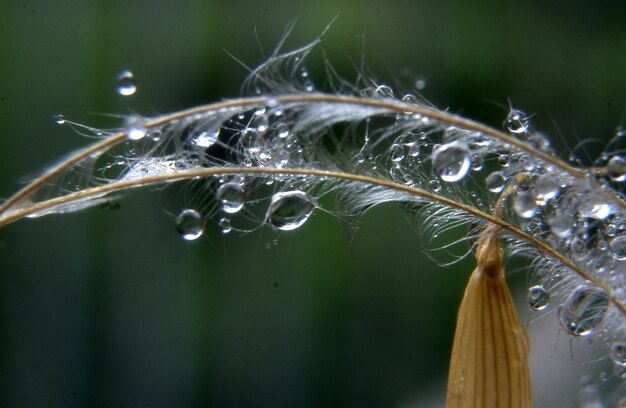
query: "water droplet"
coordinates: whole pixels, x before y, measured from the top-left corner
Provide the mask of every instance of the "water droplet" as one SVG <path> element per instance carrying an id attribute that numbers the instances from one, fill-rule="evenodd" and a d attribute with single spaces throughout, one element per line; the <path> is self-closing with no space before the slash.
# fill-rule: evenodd
<path id="1" fill-rule="evenodd" d="M 394 98 L 394 93 L 391 87 L 390 87 L 386 85 L 381 85 L 377 86 L 374 92 L 374 96 L 378 98 Z"/>
<path id="2" fill-rule="evenodd" d="M 402 97 L 402 102 L 409 105 L 419 105 L 419 101 L 416 95 L 412 94 L 407 94 Z M 410 113 L 412 112 L 408 112 L 406 113 Z"/>
<path id="3" fill-rule="evenodd" d="M 545 204 L 549 200 L 555 197 L 558 193 L 560 188 L 559 184 L 555 179 L 554 175 L 546 173 L 538 177 L 533 187 L 533 190 L 537 199 L 537 204 Z"/>
<path id="4" fill-rule="evenodd" d="M 277 136 L 282 139 L 284 139 L 288 137 L 290 132 L 289 133 L 289 128 L 287 124 L 283 123 L 281 123 L 277 126 L 276 130 Z"/>
<path id="5" fill-rule="evenodd" d="M 180 213 L 176 219 L 177 230 L 184 240 L 194 240 L 198 238 L 203 234 L 204 228 L 204 219 L 198 211 L 191 209 L 185 209 Z"/>
<path id="6" fill-rule="evenodd" d="M 242 185 L 236 182 L 229 182 L 220 186 L 217 191 L 216 196 L 220 203 L 222 211 L 229 214 L 233 214 L 239 212 L 243 208 L 246 198 L 245 192 Z"/>
<path id="7" fill-rule="evenodd" d="M 504 127 L 510 132 L 516 134 L 520 134 L 526 132 L 528 129 L 529 124 L 529 120 L 526 114 L 522 111 L 513 109 L 510 112 L 504 122 Z"/>
<path id="8" fill-rule="evenodd" d="M 623 157 L 617 156 L 613 156 L 609 161 L 606 167 L 607 173 L 611 180 L 617 182 L 622 182 L 626 180 L 626 161 Z"/>
<path id="9" fill-rule="evenodd" d="M 527 296 L 527 300 L 531 308 L 538 311 L 546 309 L 549 303 L 550 298 L 549 294 L 544 287 L 540 285 L 536 285 L 529 288 Z"/>
<path id="10" fill-rule="evenodd" d="M 151 130 L 150 135 L 151 139 L 155 142 L 161 141 L 160 140 L 162 136 L 162 131 L 158 129 L 156 129 L 152 131 Z"/>
<path id="11" fill-rule="evenodd" d="M 124 70 L 118 74 L 117 79 L 118 84 L 117 87 L 117 93 L 123 96 L 129 96 L 134 94 L 137 90 L 136 81 L 134 74 L 128 70 Z"/>
<path id="12" fill-rule="evenodd" d="M 467 174 L 471 166 L 470 154 L 468 148 L 464 144 L 455 141 L 438 147 L 433 153 L 433 168 L 435 172 L 443 181 L 450 182 L 456 182 L 464 178 Z"/>
<path id="13" fill-rule="evenodd" d="M 131 140 L 139 140 L 145 137 L 148 132 L 147 131 L 143 126 L 132 126 L 128 128 L 127 133 L 127 138 Z"/>
<path id="14" fill-rule="evenodd" d="M 611 255 L 615 258 L 619 260 L 626 260 L 626 235 L 621 235 L 614 238 L 609 241 L 609 245 L 611 250 Z"/>
<path id="15" fill-rule="evenodd" d="M 389 155 L 392 162 L 397 163 L 401 162 L 404 158 L 406 153 L 405 154 L 405 149 L 404 145 L 396 143 L 395 143 L 390 147 L 389 151 Z"/>
<path id="16" fill-rule="evenodd" d="M 56 124 L 60 125 L 64 125 L 66 123 L 66 119 L 65 119 L 64 115 L 60 114 L 56 114 L 58 115 L 54 115 L 53 118 Z"/>
<path id="17" fill-rule="evenodd" d="M 358 164 L 362 164 L 365 162 L 366 158 L 366 157 L 362 152 L 358 152 L 355 156 L 355 159 L 354 159 Z"/>
<path id="18" fill-rule="evenodd" d="M 582 217 L 587 218 L 593 218 L 603 220 L 609 217 L 612 213 L 612 207 L 609 203 L 598 201 L 600 200 L 590 196 L 586 200 L 582 200 L 582 201 L 579 207 L 579 211 Z"/>
<path id="19" fill-rule="evenodd" d="M 273 195 L 271 202 L 266 214 L 266 223 L 274 229 L 285 231 L 293 230 L 304 224 L 310 216 L 317 205 L 314 199 L 306 193 L 295 189 L 294 191 L 280 192 Z"/>
<path id="20" fill-rule="evenodd" d="M 285 149 L 280 149 L 276 151 L 275 151 L 273 155 L 272 156 L 272 161 L 273 165 L 277 168 L 282 168 L 286 166 L 289 162 L 289 158 L 290 158 L 289 152 Z"/>
<path id="21" fill-rule="evenodd" d="M 414 142 L 409 145 L 408 144 L 409 149 L 408 151 L 408 155 L 412 157 L 416 157 L 419 156 L 420 152 L 420 145 L 418 142 Z"/>
<path id="22" fill-rule="evenodd" d="M 207 148 L 214 144 L 217 140 L 219 135 L 220 130 L 218 128 L 217 130 L 203 131 L 196 135 L 193 139 L 193 144 L 199 147 L 203 148 Z"/>
<path id="23" fill-rule="evenodd" d="M 427 83 L 425 79 L 421 78 L 416 80 L 415 85 L 416 89 L 421 90 L 422 90 L 426 87 Z"/>
<path id="24" fill-rule="evenodd" d="M 240 139 L 240 143 L 246 150 L 247 153 L 251 154 L 255 154 L 260 152 L 261 146 L 261 138 L 256 130 L 257 129 L 246 128 L 242 133 Z"/>
<path id="25" fill-rule="evenodd" d="M 536 204 L 535 199 L 531 193 L 523 191 L 517 193 L 513 198 L 513 204 L 512 204 L 514 212 L 519 216 L 523 218 L 532 218 L 536 211 Z"/>
<path id="26" fill-rule="evenodd" d="M 264 114 L 260 114 L 262 115 L 256 115 L 252 121 L 251 126 L 251 127 L 256 129 L 260 134 L 264 133 L 268 129 L 269 125 L 269 121 L 267 116 Z"/>
<path id="27" fill-rule="evenodd" d="M 545 152 L 549 152 L 551 147 L 550 146 L 550 141 L 547 136 L 537 132 L 528 137 L 528 144 L 532 147 L 541 150 Z"/>
<path id="28" fill-rule="evenodd" d="M 229 218 L 221 218 L 218 223 L 220 228 L 221 228 L 223 234 L 226 234 L 232 231 L 232 226 Z"/>
<path id="29" fill-rule="evenodd" d="M 565 238 L 569 237 L 575 222 L 574 218 L 570 215 L 565 213 L 558 213 L 551 217 L 549 217 L 547 221 L 550 227 L 553 234 L 561 238 Z"/>
<path id="30" fill-rule="evenodd" d="M 509 156 L 505 154 L 501 154 L 498 158 L 498 161 L 501 166 L 506 168 L 509 167 L 511 160 Z"/>
<path id="31" fill-rule="evenodd" d="M 622 366 L 626 366 L 626 344 L 618 342 L 613 344 L 612 345 L 609 351 L 609 355 L 611 359 L 614 363 Z"/>
<path id="32" fill-rule="evenodd" d="M 559 307 L 558 313 L 561 326 L 570 334 L 576 336 L 585 336 L 591 334 L 601 323 L 607 313 L 609 304 L 609 299 L 605 291 L 597 287 L 585 286 L 581 286 L 575 290 L 573 294 Z"/>
<path id="33" fill-rule="evenodd" d="M 471 168 L 472 170 L 477 172 L 482 170 L 484 165 L 484 161 L 481 155 L 480 154 L 476 154 L 471 156 L 471 164 L 472 162 Z"/>
<path id="34" fill-rule="evenodd" d="M 485 179 L 485 183 L 487 188 L 490 192 L 497 193 L 502 192 L 506 184 L 506 179 L 503 173 L 497 171 L 492 173 Z"/>

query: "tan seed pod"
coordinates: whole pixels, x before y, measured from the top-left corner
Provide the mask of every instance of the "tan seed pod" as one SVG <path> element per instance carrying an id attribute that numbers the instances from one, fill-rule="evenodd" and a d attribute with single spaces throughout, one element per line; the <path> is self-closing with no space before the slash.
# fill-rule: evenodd
<path id="1" fill-rule="evenodd" d="M 470 278 L 459 310 L 449 373 L 447 401 L 448 408 L 521 408 L 532 407 L 532 397 L 528 363 L 529 345 L 525 327 L 519 323 L 517 313 L 504 277 L 504 268 L 502 252 L 496 233 L 492 229 L 479 242 L 476 253 L 477 266 Z"/>

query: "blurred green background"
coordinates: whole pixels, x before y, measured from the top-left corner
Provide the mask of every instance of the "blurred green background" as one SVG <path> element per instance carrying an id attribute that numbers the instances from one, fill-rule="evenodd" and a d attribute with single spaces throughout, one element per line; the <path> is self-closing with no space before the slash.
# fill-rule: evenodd
<path id="1" fill-rule="evenodd" d="M 425 256 L 419 236 L 396 206 L 383 206 L 366 214 L 351 246 L 336 219 L 319 212 L 299 230 L 278 235 L 264 228 L 254 234 L 221 236 L 216 225 L 209 225 L 205 238 L 190 243 L 180 240 L 159 193 L 142 192 L 123 199 L 120 212 L 95 208 L 76 214 L 21 221 L 0 231 L 0 407 L 56 407 L 89 406 L 116 407 L 171 406 L 262 407 L 377 406 L 414 407 L 443 405 L 446 374 L 456 311 L 472 263 L 471 259 L 453 268 L 438 267 Z M 252 67 L 276 44 L 288 23 L 298 19 L 287 46 L 300 46 L 314 39 L 333 18 L 338 16 L 325 41 L 325 48 L 340 70 L 350 75 L 347 54 L 356 50 L 363 34 L 366 61 L 384 83 L 427 81 L 422 94 L 439 107 L 499 126 L 507 112 L 508 97 L 514 106 L 534 115 L 533 124 L 550 135 L 564 156 L 581 140 L 594 140 L 583 149 L 594 156 L 626 119 L 626 7 L 622 1 L 606 1 L 595 7 L 589 1 L 467 2 L 387 1 L 178 1 L 1 1 L 0 6 L 0 197 L 8 197 L 19 185 L 71 151 L 91 142 L 51 120 L 58 112 L 79 123 L 102 128 L 120 127 L 121 120 L 108 114 L 155 115 L 238 95 L 246 71 L 222 50 L 227 50 Z M 576 399 L 566 386 L 576 381 L 567 345 L 555 346 L 556 327 L 551 318 L 530 325 L 533 337 L 536 406 L 571 406 Z M 115 76 L 123 69 L 131 69 L 138 78 L 138 94 L 125 100 L 115 93 Z M 525 274 L 512 275 L 523 310 Z M 320 60 L 312 63 L 312 77 L 323 83 Z M 554 359 L 545 368 L 546 354 L 564 354 L 565 364 Z"/>

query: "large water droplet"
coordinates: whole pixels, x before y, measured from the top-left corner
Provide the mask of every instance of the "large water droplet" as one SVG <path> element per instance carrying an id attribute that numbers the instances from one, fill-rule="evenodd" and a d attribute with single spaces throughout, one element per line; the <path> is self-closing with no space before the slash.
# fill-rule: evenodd
<path id="1" fill-rule="evenodd" d="M 207 148 L 214 144 L 217 140 L 219 135 L 219 129 L 216 130 L 202 131 L 195 136 L 192 141 L 197 146 L 203 148 Z"/>
<path id="2" fill-rule="evenodd" d="M 626 180 L 626 161 L 623 157 L 617 156 L 613 156 L 609 161 L 606 167 L 607 174 L 613 181 L 618 182 L 622 182 Z"/>
<path id="3" fill-rule="evenodd" d="M 117 79 L 118 84 L 117 87 L 117 93 L 123 96 L 129 96 L 134 94 L 137 90 L 136 81 L 134 74 L 128 70 L 124 70 L 118 74 Z"/>
<path id="4" fill-rule="evenodd" d="M 549 303 L 550 298 L 549 294 L 544 287 L 540 285 L 536 285 L 529 288 L 527 298 L 529 305 L 532 309 L 540 311 L 546 309 Z"/>
<path id="5" fill-rule="evenodd" d="M 443 181 L 450 182 L 456 182 L 464 178 L 467 174 L 471 166 L 470 153 L 468 149 L 464 144 L 455 141 L 441 146 L 433 152 L 433 168 L 435 172 Z"/>
<path id="6" fill-rule="evenodd" d="M 217 191 L 216 196 L 220 203 L 222 211 L 229 214 L 233 214 L 239 212 L 243 208 L 246 198 L 245 192 L 241 184 L 234 182 L 229 182 L 220 186 Z"/>
<path id="7" fill-rule="evenodd" d="M 589 196 L 580 203 L 579 210 L 580 213 L 583 218 L 593 218 L 603 220 L 608 218 L 613 212 L 611 204 L 601 201 L 601 198 Z"/>
<path id="8" fill-rule="evenodd" d="M 504 122 L 504 126 L 508 131 L 512 133 L 519 134 L 526 132 L 528 129 L 529 124 L 529 120 L 526 114 L 519 110 L 511 110 Z"/>
<path id="9" fill-rule="evenodd" d="M 561 238 L 566 238 L 570 236 L 575 220 L 571 215 L 564 213 L 558 213 L 553 216 L 549 217 L 547 221 L 550 227 L 553 234 Z"/>
<path id="10" fill-rule="evenodd" d="M 314 199 L 306 193 L 295 189 L 294 191 L 280 192 L 273 195 L 271 202 L 266 214 L 266 223 L 274 229 L 285 231 L 293 230 L 303 225 L 310 216 L 317 205 Z"/>
<path id="11" fill-rule="evenodd" d="M 555 197 L 558 193 L 560 188 L 559 184 L 555 179 L 554 175 L 546 173 L 538 177 L 533 187 L 534 192 L 537 199 L 537 204 L 545 204 L 549 200 Z"/>
<path id="12" fill-rule="evenodd" d="M 613 344 L 610 349 L 609 354 L 610 358 L 614 363 L 622 366 L 626 366 L 626 344 L 619 342 Z"/>
<path id="13" fill-rule="evenodd" d="M 601 323 L 607 313 L 609 304 L 609 299 L 605 291 L 597 287 L 585 286 L 581 286 L 575 290 L 573 294 L 560 306 L 558 312 L 560 324 L 569 334 L 577 336 L 585 336 L 591 334 Z"/>
<path id="14" fill-rule="evenodd" d="M 148 132 L 147 131 L 143 126 L 135 125 L 132 126 L 127 129 L 127 138 L 131 140 L 139 140 L 144 138 Z"/>
<path id="15" fill-rule="evenodd" d="M 513 202 L 512 206 L 515 213 L 519 216 L 523 218 L 532 218 L 536 211 L 536 204 L 535 199 L 531 193 L 525 191 L 521 191 L 516 194 L 513 198 Z"/>
<path id="16" fill-rule="evenodd" d="M 487 188 L 490 192 L 497 193 L 502 192 L 504 188 L 506 183 L 506 179 L 503 173 L 497 171 L 492 173 L 485 179 L 485 183 Z"/>
<path id="17" fill-rule="evenodd" d="M 609 241 L 609 246 L 611 250 L 611 255 L 615 258 L 619 260 L 626 260 L 626 235 L 621 235 L 614 238 Z"/>
<path id="18" fill-rule="evenodd" d="M 180 213 L 176 219 L 177 230 L 184 240 L 194 240 L 200 237 L 203 233 L 205 224 L 202 215 L 198 211 L 191 209 L 185 209 Z"/>

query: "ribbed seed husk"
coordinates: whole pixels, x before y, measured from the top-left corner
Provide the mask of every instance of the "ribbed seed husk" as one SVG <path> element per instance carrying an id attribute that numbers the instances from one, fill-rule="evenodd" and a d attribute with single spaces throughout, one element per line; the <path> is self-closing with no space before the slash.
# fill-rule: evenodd
<path id="1" fill-rule="evenodd" d="M 477 266 L 470 278 L 459 310 L 449 373 L 447 403 L 448 408 L 521 408 L 532 407 L 532 397 L 528 363 L 529 345 L 525 327 L 520 324 L 504 275 L 504 268 L 502 251 L 495 232 L 482 237 L 477 249 Z"/>

